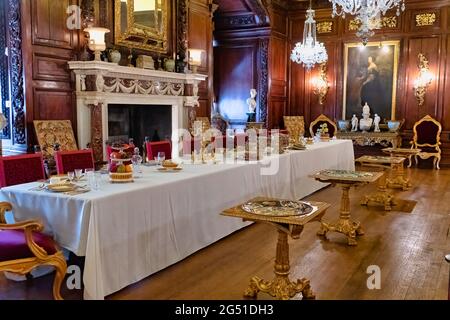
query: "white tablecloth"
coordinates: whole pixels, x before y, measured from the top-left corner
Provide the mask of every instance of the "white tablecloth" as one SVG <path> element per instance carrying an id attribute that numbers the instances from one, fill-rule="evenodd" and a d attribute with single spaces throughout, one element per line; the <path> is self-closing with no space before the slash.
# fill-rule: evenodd
<path id="1" fill-rule="evenodd" d="M 60 245 L 80 256 L 85 256 L 84 283 L 84 295 L 86 299 L 100 299 L 177 262 L 218 240 L 247 225 L 238 219 L 232 219 L 218 215 L 222 211 L 257 196 L 269 196 L 290 199 L 300 199 L 325 186 L 308 178 L 309 174 L 327 168 L 354 170 L 354 153 L 351 141 L 339 140 L 308 146 L 308 150 L 292 152 L 279 156 L 279 172 L 274 175 L 261 175 L 262 163 L 194 165 L 185 164 L 183 170 L 177 173 L 161 173 L 150 167 L 144 169 L 144 177 L 136 179 L 132 184 L 104 184 L 100 190 L 74 196 L 31 190 L 37 183 L 2 188 L 2 196 L 13 204 L 16 220 L 34 218 L 43 221 L 46 232 L 52 234 Z"/>

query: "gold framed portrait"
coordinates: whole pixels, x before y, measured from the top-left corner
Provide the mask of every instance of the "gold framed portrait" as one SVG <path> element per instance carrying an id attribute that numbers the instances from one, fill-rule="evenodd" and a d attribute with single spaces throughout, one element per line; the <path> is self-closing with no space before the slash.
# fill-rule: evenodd
<path id="1" fill-rule="evenodd" d="M 371 116 L 378 114 L 384 120 L 395 120 L 396 108 L 397 80 L 400 48 L 400 41 L 384 41 L 380 42 L 370 42 L 364 47 L 361 43 L 344 43 L 344 81 L 343 106 L 342 119 L 351 119 L 353 114 L 356 114 L 359 118 L 362 113 L 362 108 L 366 102 L 370 108 Z"/>

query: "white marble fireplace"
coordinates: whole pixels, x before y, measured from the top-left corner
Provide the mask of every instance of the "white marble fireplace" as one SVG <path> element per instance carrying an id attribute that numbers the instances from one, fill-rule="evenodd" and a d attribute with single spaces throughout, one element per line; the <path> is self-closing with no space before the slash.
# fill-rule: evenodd
<path id="1" fill-rule="evenodd" d="M 105 160 L 106 141 L 109 135 L 108 120 L 108 105 L 141 105 L 150 108 L 154 106 L 166 106 L 171 108 L 172 120 L 172 134 L 181 128 L 189 128 L 189 108 L 194 108 L 198 106 L 198 83 L 205 80 L 207 76 L 199 74 L 184 74 L 119 66 L 112 63 L 92 61 L 69 61 L 69 68 L 75 73 L 77 110 L 77 136 L 79 148 L 84 148 L 89 143 L 92 147 L 97 160 L 101 159 Z M 172 138 L 173 153 L 177 154 L 178 138 Z"/>

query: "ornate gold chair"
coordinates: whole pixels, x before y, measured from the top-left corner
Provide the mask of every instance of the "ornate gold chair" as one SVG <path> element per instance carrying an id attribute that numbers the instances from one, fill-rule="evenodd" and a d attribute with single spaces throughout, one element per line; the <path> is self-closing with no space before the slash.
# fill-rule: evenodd
<path id="1" fill-rule="evenodd" d="M 334 137 L 336 135 L 337 131 L 337 127 L 336 123 L 329 118 L 323 114 L 321 114 L 313 121 L 311 123 L 309 127 L 309 131 L 312 138 L 315 134 L 316 133 L 318 128 L 324 123 L 326 123 L 328 127 L 330 137 Z"/>
<path id="2" fill-rule="evenodd" d="M 302 116 L 284 116 L 283 118 L 284 122 L 284 126 L 287 131 L 288 131 L 290 138 L 294 140 L 295 141 L 297 141 L 299 137 L 304 135 L 305 134 L 305 130 L 304 117 Z"/>
<path id="3" fill-rule="evenodd" d="M 442 131 L 442 127 L 440 123 L 429 115 L 427 115 L 420 120 L 414 124 L 413 131 L 414 134 L 413 139 L 410 143 L 412 149 L 421 149 L 421 152 L 416 155 L 415 158 L 416 165 L 418 164 L 418 160 L 419 156 L 422 160 L 434 157 L 433 164 L 434 168 L 440 169 L 441 151 L 440 147 L 441 143 L 440 140 L 440 136 Z"/>
<path id="4" fill-rule="evenodd" d="M 5 213 L 12 210 L 11 204 L 4 202 L 0 202 L 0 272 L 5 271 L 25 275 L 32 271 L 35 267 L 43 265 L 55 266 L 56 272 L 53 287 L 53 295 L 56 300 L 62 300 L 60 289 L 66 273 L 67 265 L 62 252 L 52 238 L 41 233 L 43 226 L 39 222 L 31 220 L 21 222 L 13 224 L 6 224 Z"/>

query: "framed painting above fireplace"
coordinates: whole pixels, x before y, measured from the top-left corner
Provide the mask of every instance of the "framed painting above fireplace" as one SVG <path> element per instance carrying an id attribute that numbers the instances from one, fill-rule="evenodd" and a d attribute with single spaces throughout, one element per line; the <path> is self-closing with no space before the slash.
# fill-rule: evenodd
<path id="1" fill-rule="evenodd" d="M 371 116 L 378 114 L 384 120 L 388 120 L 395 119 L 397 79 L 400 47 L 400 41 L 385 41 L 383 42 L 369 42 L 365 47 L 360 43 L 346 43 L 344 46 L 344 66 L 343 119 L 351 119 L 353 114 L 360 118 L 362 113 L 362 107 L 366 102 L 371 110 Z"/>

